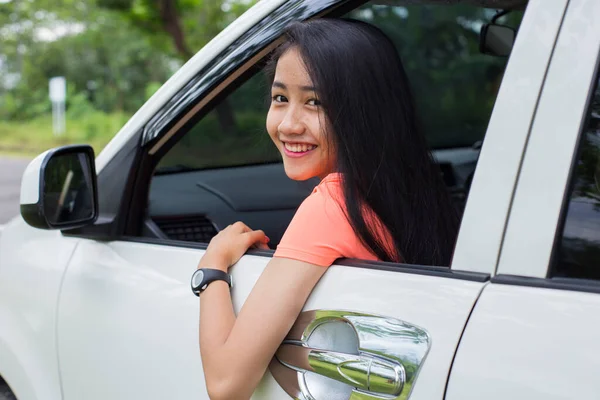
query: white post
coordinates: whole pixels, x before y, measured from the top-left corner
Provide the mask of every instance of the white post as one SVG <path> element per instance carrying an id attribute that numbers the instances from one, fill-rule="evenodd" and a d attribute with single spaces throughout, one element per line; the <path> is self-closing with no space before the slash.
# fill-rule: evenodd
<path id="1" fill-rule="evenodd" d="M 55 136 L 58 136 L 64 133 L 66 128 L 65 113 L 66 87 L 66 81 L 65 77 L 54 77 L 49 80 L 49 96 L 52 103 L 53 121 L 53 131 Z"/>
<path id="2" fill-rule="evenodd" d="M 57 123 L 57 113 L 56 109 L 57 107 L 57 103 L 53 101 L 52 102 L 52 121 L 53 131 L 54 135 L 57 135 L 58 130 Z"/>

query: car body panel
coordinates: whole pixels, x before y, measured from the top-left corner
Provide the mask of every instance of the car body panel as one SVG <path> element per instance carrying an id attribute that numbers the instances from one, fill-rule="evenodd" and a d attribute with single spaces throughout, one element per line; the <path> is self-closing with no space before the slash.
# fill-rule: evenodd
<path id="1" fill-rule="evenodd" d="M 478 301 L 465 331 L 454 362 L 448 386 L 446 400 L 539 400 L 596 399 L 600 390 L 598 375 L 600 368 L 600 341 L 600 295 L 580 292 L 496 284 L 489 284 Z"/>
<path id="2" fill-rule="evenodd" d="M 79 239 L 63 237 L 59 231 L 45 231 L 33 228 L 25 224 L 19 217 L 6 225 L 0 240 L 0 327 L 10 327 L 0 330 L 0 374 L 11 386 L 19 400 L 38 399 L 62 399 L 60 375 L 57 361 L 56 340 L 56 325 L 57 301 L 63 274 Z"/>
<path id="3" fill-rule="evenodd" d="M 135 398 L 154 399 L 195 397 L 207 399 L 198 347 L 198 298 L 192 295 L 189 280 L 204 250 L 131 242 L 98 242 L 82 239 L 70 263 L 61 292 L 58 322 L 59 348 L 65 400 L 88 399 L 126 399 Z M 416 400 L 442 398 L 455 349 L 471 309 L 485 283 L 368 268 L 334 265 L 318 283 L 303 310 L 323 309 L 348 310 L 397 318 L 424 328 L 431 335 L 432 345 L 410 398 Z M 234 284 L 232 294 L 235 311 L 240 309 L 270 257 L 245 255 L 232 270 Z M 259 399 L 279 399 L 286 396 L 268 372 L 254 398 Z"/>

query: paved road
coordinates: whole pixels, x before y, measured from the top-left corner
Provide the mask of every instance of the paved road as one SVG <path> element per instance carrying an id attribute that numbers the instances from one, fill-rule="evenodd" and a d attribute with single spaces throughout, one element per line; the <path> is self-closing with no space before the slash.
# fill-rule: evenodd
<path id="1" fill-rule="evenodd" d="M 21 179 L 23 172 L 30 160 L 22 158 L 0 157 L 0 225 L 7 223 L 10 219 L 19 214 L 19 207 L 20 185 Z"/>
<path id="2" fill-rule="evenodd" d="M 16 399 L 8 387 L 0 383 L 0 400 L 16 400 Z M 1 379 L 0 382 L 2 382 Z"/>

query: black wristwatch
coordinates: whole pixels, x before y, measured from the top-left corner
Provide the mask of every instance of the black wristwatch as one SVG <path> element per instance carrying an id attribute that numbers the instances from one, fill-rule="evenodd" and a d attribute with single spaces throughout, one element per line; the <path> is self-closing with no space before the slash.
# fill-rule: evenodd
<path id="1" fill-rule="evenodd" d="M 193 293 L 197 296 L 203 291 L 205 290 L 210 283 L 218 280 L 222 280 L 228 283 L 229 287 L 232 288 L 232 276 L 223 271 L 216 269 L 201 268 L 195 271 L 191 279 L 191 288 Z"/>

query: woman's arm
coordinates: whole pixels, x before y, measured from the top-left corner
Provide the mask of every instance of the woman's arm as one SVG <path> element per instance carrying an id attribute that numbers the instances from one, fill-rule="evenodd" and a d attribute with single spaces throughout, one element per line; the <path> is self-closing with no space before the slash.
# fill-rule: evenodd
<path id="1" fill-rule="evenodd" d="M 326 270 L 325 267 L 285 258 L 273 258 L 266 267 L 243 306 L 237 318 L 234 314 L 228 285 L 222 281 L 213 282 L 200 296 L 200 348 L 207 387 L 211 399 L 249 399 L 267 368 L 270 361 L 296 319 L 312 290 Z M 223 231 L 214 239 L 199 264 L 199 268 L 217 268 L 225 270 L 237 261 L 250 246 L 257 243 L 265 243 L 265 235 L 260 231 L 253 231 L 241 223 L 237 223 Z"/>

